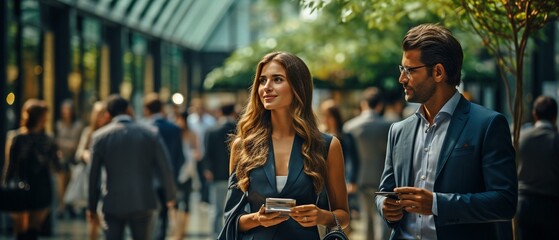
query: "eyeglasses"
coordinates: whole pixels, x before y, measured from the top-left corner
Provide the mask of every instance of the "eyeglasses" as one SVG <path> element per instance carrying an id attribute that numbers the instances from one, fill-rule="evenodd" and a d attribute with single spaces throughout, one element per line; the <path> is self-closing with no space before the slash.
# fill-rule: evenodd
<path id="1" fill-rule="evenodd" d="M 401 65 L 399 65 L 399 67 L 400 75 L 403 71 L 405 73 L 407 78 L 410 79 L 411 79 L 411 71 L 424 67 L 428 67 L 430 65 L 424 65 L 413 67 L 405 67 Z"/>

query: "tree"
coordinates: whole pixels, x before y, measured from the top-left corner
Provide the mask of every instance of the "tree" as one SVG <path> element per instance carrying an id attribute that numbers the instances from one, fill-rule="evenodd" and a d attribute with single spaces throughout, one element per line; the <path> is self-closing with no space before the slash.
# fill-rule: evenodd
<path id="1" fill-rule="evenodd" d="M 413 17 L 415 10 L 421 7 L 427 8 L 430 12 L 439 16 L 443 19 L 448 20 L 445 25 L 459 25 L 476 33 L 480 38 L 491 54 L 495 56 L 501 77 L 505 85 L 509 110 L 513 113 L 513 134 L 514 146 L 518 149 L 518 142 L 523 113 L 523 82 L 524 58 L 528 40 L 540 29 L 559 15 L 559 5 L 556 1 L 542 0 L 456 0 L 452 1 L 430 0 L 413 1 L 397 0 L 374 1 L 366 0 L 302 0 L 301 5 L 314 9 L 320 9 L 332 3 L 341 4 L 340 13 L 340 19 L 346 21 L 361 15 L 368 20 L 370 27 L 384 27 L 396 24 L 407 15 Z M 509 76 L 513 76 L 515 93 L 513 100 L 510 96 L 511 87 L 509 83 Z M 510 101 L 514 101 L 514 108 L 511 110 Z"/>
<path id="2" fill-rule="evenodd" d="M 402 0 L 395 4 L 382 4 L 374 6 L 397 14 L 386 14 L 382 21 L 376 21 L 372 24 L 368 18 L 358 16 L 369 13 L 354 6 L 355 11 L 343 10 L 347 5 L 343 3 L 332 2 L 316 11 L 315 18 L 309 19 L 292 19 L 284 18 L 284 22 L 261 28 L 266 30 L 261 39 L 257 40 L 254 44 L 237 50 L 228 58 L 223 66 L 215 69 L 205 77 L 205 85 L 207 89 L 218 90 L 245 89 L 249 86 L 254 73 L 256 64 L 264 54 L 273 51 L 289 51 L 303 58 L 311 70 L 317 88 L 344 89 L 362 89 L 369 86 L 377 86 L 389 91 L 401 92 L 401 88 L 397 81 L 398 71 L 398 66 L 401 56 L 401 51 L 398 39 L 406 32 L 409 27 L 421 22 L 442 21 L 434 11 L 446 12 L 440 9 L 455 10 L 446 1 L 434 0 L 426 7 L 416 3 L 409 4 Z M 478 37 L 472 34 L 464 34 L 461 38 L 465 51 L 472 57 L 465 60 L 463 69 L 467 78 L 473 76 L 481 76 L 485 79 L 492 78 L 493 68 L 480 69 L 480 62 L 477 58 L 480 46 Z M 339 18 L 343 12 L 347 13 L 343 19 Z M 449 21 L 451 15 L 444 21 Z"/>
<path id="3" fill-rule="evenodd" d="M 556 1 L 540 0 L 517 0 L 513 1 L 495 0 L 491 1 L 471 0 L 463 0 L 459 2 L 466 11 L 470 21 L 469 22 L 477 34 L 483 39 L 483 43 L 496 58 L 500 72 L 501 77 L 504 82 L 510 109 L 510 95 L 511 87 L 508 80 L 509 73 L 515 78 L 515 88 L 513 114 L 513 133 L 514 147 L 518 150 L 520 128 L 521 128 L 523 112 L 523 89 L 524 57 L 529 38 L 542 28 L 550 21 L 556 18 L 559 12 L 559 5 Z"/>

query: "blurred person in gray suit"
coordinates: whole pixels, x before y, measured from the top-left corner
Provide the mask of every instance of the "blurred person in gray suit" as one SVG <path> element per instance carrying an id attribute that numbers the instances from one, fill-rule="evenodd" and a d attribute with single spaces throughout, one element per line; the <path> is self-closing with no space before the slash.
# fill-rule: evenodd
<path id="1" fill-rule="evenodd" d="M 155 215 L 160 207 L 157 195 L 153 186 L 156 176 L 161 176 L 160 182 L 164 187 L 167 207 L 172 208 L 174 205 L 176 194 L 175 184 L 169 161 L 169 155 L 160 136 L 155 129 L 141 124 L 135 123 L 132 118 L 133 114 L 128 101 L 117 95 L 111 95 L 107 102 L 107 110 L 112 119 L 110 123 L 94 132 L 90 147 L 92 163 L 90 175 L 87 218 L 93 222 L 100 222 L 96 213 L 98 200 L 102 197 L 102 211 L 104 216 L 106 240 L 124 239 L 124 228 L 129 225 L 133 239 L 151 239 Z M 102 166 L 106 171 L 106 189 L 100 190 L 100 175 Z"/>
<path id="2" fill-rule="evenodd" d="M 386 152 L 386 147 L 388 132 L 390 127 L 390 123 L 384 120 L 380 114 L 383 108 L 383 95 L 380 89 L 375 87 L 371 87 L 364 90 L 360 104 L 361 110 L 361 114 L 354 118 L 347 121 L 344 125 L 343 131 L 353 136 L 358 155 L 359 163 L 359 168 L 357 176 L 357 192 L 359 197 L 360 207 L 360 216 L 365 225 L 365 239 L 386 239 L 389 233 L 388 229 L 383 220 L 378 214 L 374 202 L 374 193 L 378 188 L 384 167 L 384 163 Z"/>
<path id="3" fill-rule="evenodd" d="M 519 190 L 518 210 L 517 212 L 519 240 L 532 239 L 553 239 L 557 238 L 557 227 L 559 227 L 559 219 L 555 216 L 559 215 L 559 207 L 557 204 L 559 201 L 559 180 L 559 136 L 556 125 L 558 107 L 557 103 L 553 98 L 546 96 L 541 96 L 534 100 L 532 114 L 535 122 L 534 127 L 521 131 L 518 150 L 519 162 L 518 170 Z M 553 216 L 555 217 L 543 217 L 545 216 Z"/>

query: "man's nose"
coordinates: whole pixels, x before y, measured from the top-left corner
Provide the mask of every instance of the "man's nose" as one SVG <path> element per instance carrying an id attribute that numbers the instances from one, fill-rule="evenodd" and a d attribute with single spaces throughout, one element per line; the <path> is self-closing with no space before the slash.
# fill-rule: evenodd
<path id="1" fill-rule="evenodd" d="M 408 79 L 405 73 L 406 72 L 401 71 L 399 76 L 398 81 L 400 84 L 403 84 L 408 81 Z"/>

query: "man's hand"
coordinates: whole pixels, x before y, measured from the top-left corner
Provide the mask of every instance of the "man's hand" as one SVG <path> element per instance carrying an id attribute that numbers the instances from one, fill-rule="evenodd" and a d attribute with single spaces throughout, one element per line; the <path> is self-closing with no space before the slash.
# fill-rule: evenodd
<path id="1" fill-rule="evenodd" d="M 403 217 L 403 208 L 401 204 L 400 205 L 399 200 L 394 199 L 390 198 L 385 198 L 382 208 L 384 218 L 390 222 L 395 222 L 401 220 Z"/>
<path id="2" fill-rule="evenodd" d="M 175 205 L 175 201 L 167 201 L 166 205 L 168 209 L 173 209 Z"/>
<path id="3" fill-rule="evenodd" d="M 347 191 L 347 193 L 353 193 L 357 192 L 358 188 L 356 184 L 354 183 L 347 183 L 346 185 Z"/>
<path id="4" fill-rule="evenodd" d="M 213 182 L 214 178 L 213 173 L 209 170 L 204 170 L 203 174 L 204 174 L 205 179 L 209 182 Z"/>
<path id="5" fill-rule="evenodd" d="M 413 187 L 401 187 L 393 189 L 397 193 L 399 193 L 400 199 L 398 203 L 403 207 L 406 212 L 416 213 L 426 215 L 433 215 L 432 209 L 433 201 L 433 193 L 430 191 L 425 189 Z"/>
<path id="6" fill-rule="evenodd" d="M 89 210 L 86 211 L 86 216 L 87 222 L 95 226 L 96 226 L 100 225 L 100 221 L 99 217 L 96 212 L 93 212 Z"/>

